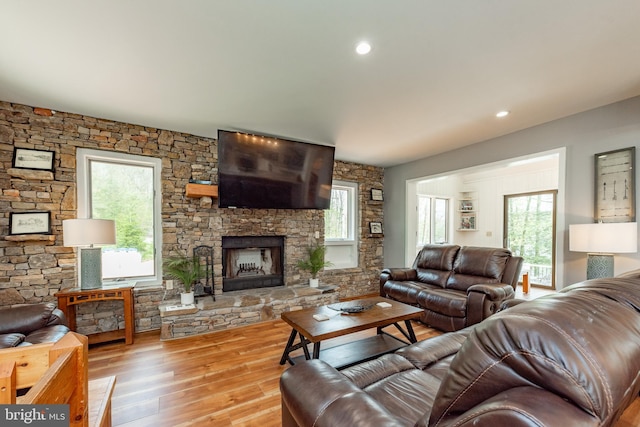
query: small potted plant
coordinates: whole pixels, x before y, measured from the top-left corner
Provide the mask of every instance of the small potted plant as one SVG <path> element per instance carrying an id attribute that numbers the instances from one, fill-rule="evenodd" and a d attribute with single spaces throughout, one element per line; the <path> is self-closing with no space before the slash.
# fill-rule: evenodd
<path id="1" fill-rule="evenodd" d="M 178 255 L 166 259 L 164 263 L 164 270 L 166 275 L 171 278 L 180 281 L 184 287 L 184 291 L 181 295 L 181 305 L 194 304 L 194 293 L 192 289 L 193 284 L 205 276 L 205 268 L 200 262 L 199 257 L 195 256 Z"/>
<path id="2" fill-rule="evenodd" d="M 298 261 L 297 265 L 300 269 L 308 271 L 312 274 L 308 284 L 312 287 L 318 287 L 318 280 L 317 276 L 318 272 L 324 268 L 332 265 L 332 263 L 325 260 L 326 247 L 320 244 L 316 244 L 315 246 L 311 246 L 307 248 L 307 258 Z"/>

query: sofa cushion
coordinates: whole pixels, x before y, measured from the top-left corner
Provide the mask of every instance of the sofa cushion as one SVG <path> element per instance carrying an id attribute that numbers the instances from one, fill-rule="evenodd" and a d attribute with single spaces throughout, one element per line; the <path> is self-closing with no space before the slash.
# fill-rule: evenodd
<path id="1" fill-rule="evenodd" d="M 383 286 L 383 291 L 385 295 L 395 300 L 412 305 L 417 305 L 417 297 L 420 292 L 426 289 L 439 289 L 439 287 L 425 283 L 413 281 L 398 281 L 388 280 Z"/>
<path id="2" fill-rule="evenodd" d="M 394 353 L 401 356 L 418 368 L 423 370 L 432 368 L 435 364 L 447 359 L 447 358 L 456 354 L 472 330 L 472 326 L 453 333 L 444 334 L 416 343 L 398 350 Z"/>
<path id="3" fill-rule="evenodd" d="M 55 308 L 55 305 L 51 303 L 43 303 L 41 304 L 31 304 L 20 306 L 15 306 L 8 308 L 0 309 L 0 333 L 21 333 L 27 335 L 31 332 L 41 328 L 47 325 L 50 319 L 51 314 Z"/>
<path id="4" fill-rule="evenodd" d="M 6 334 L 0 334 L 0 348 L 5 348 L 16 347 L 24 341 L 25 337 L 23 334 L 15 333 L 8 333 Z"/>
<path id="5" fill-rule="evenodd" d="M 417 301 L 420 306 L 427 309 L 447 316 L 463 318 L 466 317 L 467 295 L 459 291 L 447 289 L 426 289 L 419 292 L 417 296 Z"/>
<path id="6" fill-rule="evenodd" d="M 64 325 L 51 325 L 37 330 L 31 333 L 26 336 L 25 341 L 26 341 L 32 344 L 36 344 L 48 342 L 56 342 L 62 338 L 66 333 L 70 331 L 68 327 Z"/>
<path id="7" fill-rule="evenodd" d="M 354 414 L 369 425 L 383 426 L 392 425 L 396 420 L 389 412 L 382 409 L 379 403 L 359 388 L 352 382 L 346 379 L 344 375 L 319 359 L 312 359 L 290 367 L 282 374 L 280 382 L 282 408 L 289 408 L 289 417 L 283 410 L 283 425 L 345 426 L 354 424 L 349 421 Z M 295 415 L 294 415 L 290 408 L 295 408 Z M 300 399 L 304 400 L 303 404 L 299 403 Z M 296 378 L 293 381 L 287 379 Z"/>
<path id="8" fill-rule="evenodd" d="M 455 260 L 453 272 L 449 278 L 446 287 L 451 289 L 455 289 L 465 291 L 471 286 L 475 284 L 488 283 L 500 283 L 508 260 L 511 256 L 510 250 L 498 248 L 462 247 Z"/>
<path id="9" fill-rule="evenodd" d="M 432 270 L 419 268 L 416 270 L 417 280 L 421 282 L 439 286 L 441 288 L 445 288 L 447 284 L 452 273 L 452 271 Z"/>
<path id="10" fill-rule="evenodd" d="M 465 330 L 458 333 L 443 335 L 432 338 L 401 349 L 393 354 L 388 354 L 375 359 L 345 369 L 340 372 L 357 386 L 382 405 L 390 413 L 398 419 L 402 419 L 407 425 L 411 425 L 418 419 L 428 416 L 440 383 L 447 374 L 448 368 L 451 361 L 471 330 Z"/>
<path id="11" fill-rule="evenodd" d="M 402 421 L 407 425 L 411 425 L 426 413 L 430 411 L 440 383 L 441 379 L 433 376 L 429 373 L 415 368 L 409 370 L 405 370 L 390 376 L 363 389 L 367 394 L 380 404 L 397 419 Z M 397 393 L 399 390 L 405 390 L 410 392 Z"/>
<path id="12" fill-rule="evenodd" d="M 425 245 L 420 251 L 418 255 L 414 261 L 413 268 L 418 269 L 447 270 L 453 270 L 454 262 L 457 254 L 460 249 L 460 246 L 454 245 Z"/>
<path id="13" fill-rule="evenodd" d="M 501 279 L 507 260 L 512 255 L 509 250 L 501 248 L 475 247 L 468 246 L 461 248 L 455 261 L 454 271 L 459 274 L 472 275 L 492 278 L 497 279 Z"/>
<path id="14" fill-rule="evenodd" d="M 423 323 L 439 330 L 446 332 L 461 330 L 467 326 L 466 318 L 451 317 L 429 310 L 425 309 L 421 315 L 420 320 Z"/>

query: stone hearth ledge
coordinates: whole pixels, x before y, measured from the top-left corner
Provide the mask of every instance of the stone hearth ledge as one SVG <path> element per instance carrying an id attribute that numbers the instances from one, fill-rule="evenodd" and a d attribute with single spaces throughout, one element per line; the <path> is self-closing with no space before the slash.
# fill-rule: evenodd
<path id="1" fill-rule="evenodd" d="M 338 302 L 338 286 L 328 285 L 322 285 L 317 288 L 312 288 L 308 286 L 286 286 L 227 292 L 221 295 L 216 295 L 216 301 L 210 296 L 198 298 L 197 305 L 198 310 L 191 309 L 166 312 L 165 307 L 179 304 L 179 301 L 169 301 L 159 306 L 161 319 L 161 340 L 167 340 L 208 333 L 280 318 L 281 313 Z"/>

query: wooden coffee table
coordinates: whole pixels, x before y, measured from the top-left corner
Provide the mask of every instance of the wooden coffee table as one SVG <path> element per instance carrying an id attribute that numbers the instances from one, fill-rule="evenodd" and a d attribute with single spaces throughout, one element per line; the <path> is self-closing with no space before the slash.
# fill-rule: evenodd
<path id="1" fill-rule="evenodd" d="M 381 297 L 375 297 L 349 302 L 355 304 L 372 305 L 372 307 L 359 313 L 347 314 L 336 311 L 325 306 L 282 313 L 281 318 L 293 328 L 280 361 L 281 366 L 288 362 L 295 365 L 296 360 L 321 359 L 338 369 L 342 369 L 360 362 L 372 359 L 384 354 L 392 352 L 411 343 L 416 343 L 416 338 L 410 320 L 419 318 L 423 310 L 406 304 Z M 350 342 L 332 347 L 321 351 L 321 341 L 377 327 L 377 335 L 370 337 Z M 382 330 L 386 327 L 392 325 L 398 329 L 407 340 L 402 340 Z M 329 320 L 318 321 L 312 316 L 316 314 L 322 314 L 330 316 Z M 304 355 L 292 358 L 289 353 L 302 348 Z M 375 305 L 379 302 L 384 302 L 392 305 L 385 308 Z M 309 343 L 313 343 L 313 354 L 309 353 L 308 347 Z M 399 324 L 404 321 L 405 329 Z M 295 343 L 297 336 L 300 342 Z"/>

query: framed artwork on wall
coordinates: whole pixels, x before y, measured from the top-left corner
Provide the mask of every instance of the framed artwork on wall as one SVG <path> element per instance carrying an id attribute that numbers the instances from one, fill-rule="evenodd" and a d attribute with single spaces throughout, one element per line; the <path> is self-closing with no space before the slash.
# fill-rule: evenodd
<path id="1" fill-rule="evenodd" d="M 371 189 L 371 200 L 374 201 L 383 201 L 383 190 L 379 189 Z"/>
<path id="2" fill-rule="evenodd" d="M 596 222 L 635 222 L 635 147 L 621 149 L 595 154 L 595 189 L 594 218 Z"/>
<path id="3" fill-rule="evenodd" d="M 14 213 L 10 213 L 9 224 L 10 235 L 33 234 L 51 234 L 51 211 L 45 211 L 43 212 L 34 212 Z"/>
<path id="4" fill-rule="evenodd" d="M 33 169 L 38 170 L 53 171 L 54 167 L 54 159 L 55 153 L 51 151 L 46 151 L 22 148 L 14 148 L 12 167 L 22 169 Z"/>
<path id="5" fill-rule="evenodd" d="M 370 233 L 376 235 L 381 235 L 383 232 L 382 227 L 382 223 L 380 222 L 371 222 L 369 223 L 370 229 Z"/>

